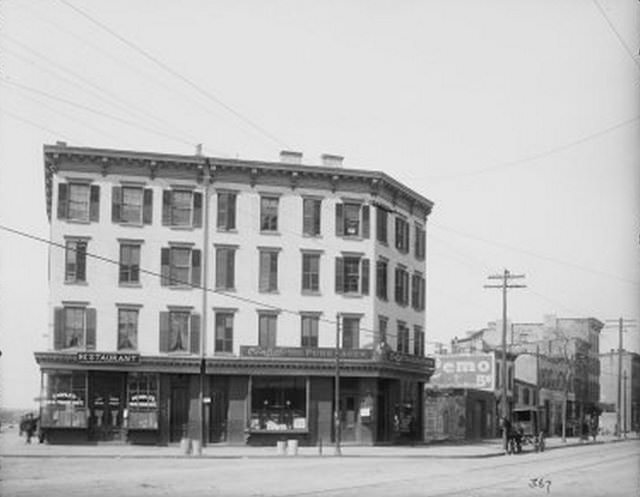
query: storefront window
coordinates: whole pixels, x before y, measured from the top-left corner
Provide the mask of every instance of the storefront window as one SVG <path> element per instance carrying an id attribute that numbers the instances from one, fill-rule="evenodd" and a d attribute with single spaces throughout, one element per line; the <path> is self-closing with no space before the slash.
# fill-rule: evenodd
<path id="1" fill-rule="evenodd" d="M 155 374 L 131 373 L 128 375 L 127 402 L 127 409 L 125 414 L 126 424 L 127 428 L 132 429 L 146 430 L 147 429 L 154 430 L 158 429 L 158 376 Z"/>
<path id="2" fill-rule="evenodd" d="M 306 397 L 307 387 L 307 378 L 299 378 L 256 377 L 252 379 L 250 429 L 270 431 L 296 430 L 307 431 L 307 421 Z"/>
<path id="3" fill-rule="evenodd" d="M 41 426 L 46 427 L 75 428 L 87 428 L 87 375 L 83 372 L 59 372 L 43 373 L 43 381 L 41 420 Z"/>

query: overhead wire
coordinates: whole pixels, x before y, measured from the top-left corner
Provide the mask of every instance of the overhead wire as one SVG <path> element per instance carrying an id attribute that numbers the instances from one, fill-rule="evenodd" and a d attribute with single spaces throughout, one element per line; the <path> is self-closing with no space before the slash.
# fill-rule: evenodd
<path id="1" fill-rule="evenodd" d="M 224 109 L 235 117 L 275 143 L 286 148 L 290 148 L 286 143 L 256 123 L 239 112 L 216 96 L 211 91 L 206 90 L 178 71 L 174 69 L 149 52 L 118 33 L 116 31 L 67 0 L 58 0 L 58 1 L 103 30 L 169 74 L 181 81 L 185 84 L 210 101 L 213 102 Z"/>
<path id="2" fill-rule="evenodd" d="M 596 7 L 598 11 L 609 27 L 625 51 L 634 63 L 636 68 L 640 70 L 640 62 L 630 48 L 618 31 L 606 13 L 604 9 L 597 0 L 593 0 L 593 3 Z"/>

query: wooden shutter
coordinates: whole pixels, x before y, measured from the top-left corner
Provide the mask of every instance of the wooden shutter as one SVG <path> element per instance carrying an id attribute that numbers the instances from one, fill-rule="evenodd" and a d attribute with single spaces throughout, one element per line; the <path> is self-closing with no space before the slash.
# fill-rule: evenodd
<path id="1" fill-rule="evenodd" d="M 229 229 L 227 221 L 228 217 L 230 196 L 224 193 L 218 193 L 217 198 L 217 227 L 223 229 Z"/>
<path id="2" fill-rule="evenodd" d="M 200 315 L 196 313 L 191 315 L 190 346 L 190 352 L 193 354 L 199 354 L 200 352 L 201 319 Z"/>
<path id="3" fill-rule="evenodd" d="M 344 260 L 340 257 L 336 257 L 335 262 L 335 289 L 336 293 L 344 293 Z"/>
<path id="4" fill-rule="evenodd" d="M 64 336 L 65 332 L 64 311 L 64 307 L 54 307 L 54 350 L 60 350 L 64 348 Z"/>
<path id="5" fill-rule="evenodd" d="M 112 222 L 119 223 L 121 219 L 121 214 L 122 192 L 122 188 L 118 186 L 112 186 Z"/>
<path id="6" fill-rule="evenodd" d="M 168 312 L 160 312 L 159 329 L 159 352 L 169 352 L 169 337 L 170 323 L 169 325 L 170 313 Z"/>
<path id="7" fill-rule="evenodd" d="M 401 247 L 401 239 L 402 235 L 401 231 L 401 223 L 399 218 L 395 218 L 395 245 L 396 249 L 400 249 Z"/>
<path id="8" fill-rule="evenodd" d="M 235 287 L 235 250 L 227 250 L 226 257 L 226 279 L 225 283 L 227 288 L 231 289 Z"/>
<path id="9" fill-rule="evenodd" d="M 172 225 L 172 218 L 171 214 L 172 210 L 172 190 L 163 190 L 163 197 L 162 220 L 162 225 Z"/>
<path id="10" fill-rule="evenodd" d="M 362 205 L 362 238 L 369 238 L 370 234 L 370 207 L 367 205 Z"/>
<path id="11" fill-rule="evenodd" d="M 303 199 L 303 234 L 313 234 L 313 210 L 311 200 L 307 199 Z"/>
<path id="12" fill-rule="evenodd" d="M 402 300 L 401 298 L 402 290 L 401 273 L 400 269 L 396 268 L 395 271 L 395 301 L 400 304 Z"/>
<path id="13" fill-rule="evenodd" d="M 370 263 L 369 259 L 361 259 L 361 289 L 362 289 L 361 293 L 364 295 L 369 295 L 370 279 Z"/>
<path id="14" fill-rule="evenodd" d="M 227 280 L 227 276 L 225 272 L 227 271 L 226 260 L 226 250 L 219 247 L 216 251 L 216 257 L 215 280 L 215 288 L 225 288 Z"/>
<path id="15" fill-rule="evenodd" d="M 170 284 L 170 248 L 161 248 L 161 285 L 166 286 Z"/>
<path id="16" fill-rule="evenodd" d="M 143 190 L 143 224 L 152 224 L 153 214 L 153 191 L 150 187 Z"/>
<path id="17" fill-rule="evenodd" d="M 411 302 L 412 308 L 413 308 L 417 310 L 418 306 L 418 279 L 417 275 L 412 275 L 411 281 L 412 285 L 411 294 Z"/>
<path id="18" fill-rule="evenodd" d="M 202 202 L 203 198 L 201 192 L 193 192 L 193 227 L 202 227 Z"/>
<path id="19" fill-rule="evenodd" d="M 232 194 L 228 194 L 227 199 L 228 219 L 227 225 L 227 229 L 236 229 L 236 194 L 234 193 Z"/>
<path id="20" fill-rule="evenodd" d="M 260 253 L 259 270 L 259 290 L 265 292 L 263 291 L 268 291 L 269 285 L 270 257 L 268 252 L 262 251 Z"/>
<path id="21" fill-rule="evenodd" d="M 67 219 L 68 203 L 68 185 L 65 183 L 58 183 L 58 194 L 57 215 L 58 219 Z"/>
<path id="22" fill-rule="evenodd" d="M 96 350 L 96 337 L 97 317 L 96 308 L 87 308 L 85 312 L 86 312 L 86 350 Z"/>
<path id="23" fill-rule="evenodd" d="M 192 252 L 191 284 L 195 287 L 200 287 L 201 281 L 201 249 L 193 249 Z"/>
<path id="24" fill-rule="evenodd" d="M 277 322 L 277 316 L 273 315 L 267 317 L 268 329 L 268 342 L 267 344 L 268 348 L 276 348 Z"/>
<path id="25" fill-rule="evenodd" d="M 336 227 L 335 225 L 336 232 L 336 236 L 344 236 L 344 211 L 343 207 L 344 207 L 342 203 L 337 203 L 336 206 Z"/>
<path id="26" fill-rule="evenodd" d="M 90 185 L 90 222 L 99 222 L 100 194 L 100 187 L 97 185 Z"/>

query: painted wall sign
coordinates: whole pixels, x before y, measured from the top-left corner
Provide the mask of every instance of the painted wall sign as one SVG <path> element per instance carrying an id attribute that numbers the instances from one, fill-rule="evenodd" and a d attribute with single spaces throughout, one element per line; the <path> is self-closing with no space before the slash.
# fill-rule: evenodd
<path id="1" fill-rule="evenodd" d="M 436 355 L 435 370 L 427 386 L 436 386 L 444 388 L 469 388 L 490 391 L 494 391 L 495 377 L 495 360 L 493 354 L 487 354 L 480 353 L 476 354 L 448 354 Z"/>
<path id="2" fill-rule="evenodd" d="M 140 360 L 140 354 L 121 353 L 101 352 L 78 352 L 76 358 L 77 362 L 94 363 L 105 363 L 118 364 L 127 363 L 125 364 L 134 363 L 138 363 Z"/>

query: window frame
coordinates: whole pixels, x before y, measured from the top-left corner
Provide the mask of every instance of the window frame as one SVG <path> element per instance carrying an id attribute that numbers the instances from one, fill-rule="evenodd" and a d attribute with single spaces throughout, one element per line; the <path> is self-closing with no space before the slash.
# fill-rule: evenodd
<path id="1" fill-rule="evenodd" d="M 409 273 L 406 267 L 402 265 L 397 265 L 395 269 L 395 302 L 401 306 L 405 306 L 409 305 L 410 301 L 409 288 Z"/>
<path id="2" fill-rule="evenodd" d="M 258 346 L 262 348 L 269 349 L 277 347 L 278 313 L 262 311 L 258 313 Z M 268 324 L 267 329 L 263 328 L 263 324 Z"/>
<path id="3" fill-rule="evenodd" d="M 237 248 L 236 246 L 231 246 L 215 245 L 215 262 L 216 266 L 215 271 L 215 286 L 216 290 L 232 291 L 236 291 L 235 282 L 235 256 Z"/>
<path id="4" fill-rule="evenodd" d="M 125 185 L 121 185 L 121 196 L 120 211 L 119 215 L 121 223 L 126 224 L 143 225 L 144 201 L 144 186 Z M 134 206 L 138 208 L 138 215 L 136 219 L 127 220 L 125 215 L 127 204 L 125 200 L 127 190 L 128 191 L 135 191 L 139 193 L 140 204 Z"/>
<path id="5" fill-rule="evenodd" d="M 260 232 L 267 233 L 278 233 L 279 211 L 280 197 L 272 194 L 262 194 L 260 197 Z M 267 205 L 267 203 L 271 203 L 274 205 Z"/>
<path id="6" fill-rule="evenodd" d="M 215 328 L 214 333 L 214 352 L 224 354 L 233 354 L 234 328 L 234 324 L 235 312 L 226 310 L 224 311 L 215 311 L 214 324 Z M 228 326 L 229 319 L 231 324 Z"/>
<path id="7" fill-rule="evenodd" d="M 376 238 L 378 242 L 387 245 L 388 243 L 388 223 L 389 213 L 387 209 L 378 205 L 376 209 Z"/>
<path id="8" fill-rule="evenodd" d="M 388 301 L 388 273 L 389 261 L 385 258 L 379 258 L 376 262 L 376 296 L 384 301 Z"/>
<path id="9" fill-rule="evenodd" d="M 396 351 L 405 354 L 409 354 L 410 346 L 410 332 L 409 328 L 406 323 L 402 321 L 397 321 L 397 334 Z"/>
<path id="10" fill-rule="evenodd" d="M 360 343 L 360 333 L 361 329 L 360 326 L 361 316 L 342 315 L 342 339 L 341 348 L 348 350 L 354 350 L 359 348 Z M 347 326 L 347 323 L 354 323 L 354 328 Z M 347 338 L 347 329 L 349 332 L 349 338 Z"/>
<path id="11" fill-rule="evenodd" d="M 302 348 L 319 348 L 319 325 L 320 315 L 317 313 L 301 313 L 301 339 L 300 343 Z M 308 326 L 304 327 L 306 323 Z"/>
<path id="12" fill-rule="evenodd" d="M 140 242 L 122 241 L 121 240 L 119 248 L 119 261 L 118 280 L 120 285 L 127 286 L 139 286 L 141 283 L 140 275 L 141 253 L 141 248 L 142 244 Z M 131 255 L 137 252 L 137 263 L 131 260 L 129 264 L 124 264 L 124 253 L 127 249 Z M 127 275 L 127 277 L 123 279 L 123 275 Z M 135 259 L 135 257 L 131 257 L 131 259 Z"/>
<path id="13" fill-rule="evenodd" d="M 322 200 L 317 198 L 303 197 L 303 235 L 313 237 L 317 237 L 321 236 L 322 204 Z"/>
<path id="14" fill-rule="evenodd" d="M 130 306 L 118 306 L 117 311 L 118 328 L 117 329 L 118 333 L 117 340 L 117 351 L 134 351 L 138 350 L 139 319 L 139 308 Z M 135 316 L 135 328 L 133 342 L 131 339 L 131 329 L 127 330 L 123 337 L 123 322 L 120 316 L 125 313 L 133 313 Z M 130 346 L 122 346 L 123 338 L 129 340 Z"/>
<path id="15" fill-rule="evenodd" d="M 410 226 L 408 220 L 405 218 L 400 216 L 396 216 L 395 221 L 395 246 L 398 251 L 403 254 L 407 254 L 410 249 Z"/>
<path id="16" fill-rule="evenodd" d="M 236 224 L 237 222 L 237 192 L 225 191 L 217 191 L 217 205 L 216 228 L 221 231 L 235 231 L 237 228 Z"/>
<path id="17" fill-rule="evenodd" d="M 169 309 L 169 319 L 168 338 L 169 342 L 168 351 L 170 353 L 189 353 L 191 349 L 191 323 L 192 313 L 188 310 Z M 174 322 L 175 324 L 174 316 L 179 317 L 186 318 L 186 342 L 181 349 L 177 350 L 178 338 L 173 339 L 173 334 L 175 333 L 180 334 L 183 330 L 174 328 Z"/>
<path id="18" fill-rule="evenodd" d="M 74 238 L 70 237 L 65 239 L 65 275 L 64 280 L 65 284 L 87 284 L 87 258 L 88 238 Z M 69 270 L 71 266 L 73 269 Z"/>
<path id="19" fill-rule="evenodd" d="M 314 252 L 302 252 L 302 270 L 301 291 L 305 294 L 318 294 L 320 291 L 320 262 L 321 254 Z M 314 269 L 314 262 L 316 267 Z"/>
<path id="20" fill-rule="evenodd" d="M 66 184 L 68 189 L 67 192 L 66 219 L 70 221 L 85 222 L 90 222 L 91 210 L 91 184 L 87 182 L 68 181 Z M 81 209 L 83 214 L 81 217 L 72 217 L 72 206 L 74 202 L 73 198 L 73 190 L 79 188 L 87 189 L 85 193 L 86 201 L 82 201 L 83 209 Z M 77 200 L 76 203 L 80 203 Z"/>
<path id="21" fill-rule="evenodd" d="M 425 332 L 423 327 L 419 325 L 414 325 L 414 345 L 413 349 L 414 355 L 419 356 L 425 356 Z"/>
<path id="22" fill-rule="evenodd" d="M 259 264 L 258 273 L 259 283 L 258 288 L 260 293 L 278 293 L 278 283 L 279 261 L 278 263 L 280 248 L 259 248 Z M 268 263 L 266 260 L 268 257 Z"/>

